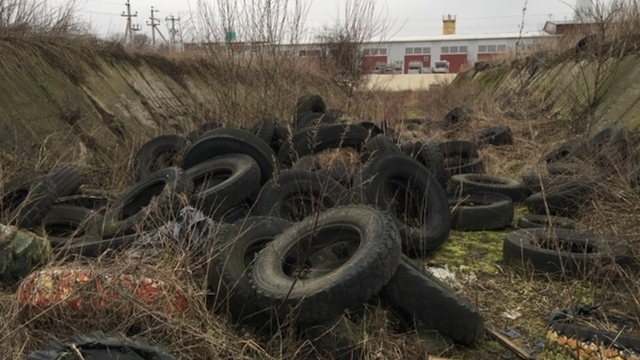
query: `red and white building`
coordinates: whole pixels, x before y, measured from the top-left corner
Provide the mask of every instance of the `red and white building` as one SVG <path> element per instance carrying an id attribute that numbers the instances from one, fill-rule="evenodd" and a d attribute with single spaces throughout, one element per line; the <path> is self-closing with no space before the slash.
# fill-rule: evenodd
<path id="1" fill-rule="evenodd" d="M 539 42 L 554 36 L 544 32 L 535 33 L 512 34 L 462 35 L 443 35 L 427 37 L 403 38 L 397 38 L 384 41 L 368 43 L 364 45 L 364 69 L 373 69 L 377 63 L 397 64 L 402 63 L 402 73 L 409 73 L 409 63 L 421 62 L 424 69 L 431 69 L 436 61 L 448 61 L 450 73 L 458 73 L 467 66 L 472 65 L 476 62 L 489 59 L 498 54 L 514 51 L 518 43 L 519 49 L 528 50 L 534 48 Z"/>
<path id="2" fill-rule="evenodd" d="M 365 73 L 372 73 L 376 67 L 382 64 L 387 65 L 384 72 L 405 73 L 411 73 L 410 69 L 420 69 L 419 73 L 431 72 L 436 62 L 441 61 L 448 62 L 448 73 L 457 73 L 478 61 L 487 60 L 499 54 L 514 52 L 517 46 L 519 51 L 527 51 L 535 49 L 537 45 L 563 35 L 555 31 L 558 27 L 551 23 L 547 23 L 544 31 L 529 33 L 481 34 L 465 35 L 455 33 L 455 17 L 443 18 L 443 35 L 423 37 L 396 38 L 365 42 L 362 46 L 363 54 L 363 66 Z M 321 55 L 322 44 L 285 44 L 273 46 L 278 47 L 280 52 L 289 56 L 313 58 Z M 233 52 L 243 54 L 255 51 L 266 44 L 232 42 Z M 185 44 L 185 51 L 219 47 L 223 49 L 229 44 L 219 43 L 209 43 L 207 44 Z"/>

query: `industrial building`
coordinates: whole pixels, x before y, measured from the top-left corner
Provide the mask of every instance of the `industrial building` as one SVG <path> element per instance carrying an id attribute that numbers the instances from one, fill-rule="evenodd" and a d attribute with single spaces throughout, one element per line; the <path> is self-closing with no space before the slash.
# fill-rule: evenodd
<path id="1" fill-rule="evenodd" d="M 463 35 L 456 34 L 456 16 L 444 16 L 442 22 L 442 35 L 423 37 L 381 39 L 369 41 L 362 45 L 363 55 L 362 65 L 365 73 L 457 73 L 479 61 L 487 60 L 500 54 L 518 51 L 532 51 L 540 44 L 571 32 L 587 30 L 594 22 L 588 21 L 593 15 L 588 0 L 577 0 L 576 20 L 559 22 L 549 21 L 545 24 L 543 31 L 528 33 L 485 34 Z M 284 55 L 308 58 L 321 56 L 323 45 L 316 43 L 288 44 L 276 45 Z M 249 53 L 266 44 L 233 42 L 228 44 L 235 54 Z M 216 48 L 224 44 L 217 43 L 207 44 L 185 44 L 185 50 L 191 49 Z"/>
<path id="2" fill-rule="evenodd" d="M 455 16 L 448 15 L 443 18 L 443 34 L 437 36 L 383 39 L 371 41 L 363 44 L 363 67 L 366 73 L 378 72 L 387 73 L 417 73 L 440 72 L 457 73 L 478 61 L 486 60 L 498 54 L 516 50 L 516 44 L 523 50 L 531 50 L 544 39 L 552 38 L 556 36 L 546 32 L 522 33 L 461 35 L 455 34 L 456 22 Z M 321 44 L 304 44 L 297 47 L 297 56 L 306 57 L 319 56 Z M 448 68 L 441 71 L 436 68 L 437 62 L 446 62 Z"/>
<path id="3" fill-rule="evenodd" d="M 539 32 L 535 33 L 515 34 L 467 35 L 446 35 L 416 38 L 398 38 L 376 43 L 365 44 L 363 66 L 368 72 L 372 72 L 377 63 L 402 63 L 402 73 L 409 73 L 414 64 L 418 63 L 422 69 L 421 72 L 428 72 L 433 70 L 435 61 L 448 61 L 448 73 L 457 73 L 478 61 L 486 60 L 498 54 L 515 50 L 517 43 L 520 49 L 529 50 L 533 48 L 543 39 L 551 37 L 548 33 Z"/>
<path id="4" fill-rule="evenodd" d="M 388 64 L 387 69 L 396 69 L 396 72 L 407 73 L 415 72 L 422 73 L 433 72 L 437 61 L 448 63 L 448 69 L 439 72 L 457 73 L 478 61 L 486 60 L 498 54 L 516 50 L 516 44 L 523 50 L 530 50 L 543 40 L 555 36 L 546 32 L 524 33 L 461 35 L 455 34 L 456 18 L 450 15 L 443 18 L 443 35 L 426 37 L 394 38 L 386 40 L 376 40 L 363 44 L 363 66 L 366 73 L 377 72 L 385 67 L 380 64 Z M 317 53 L 313 48 L 314 44 L 307 44 L 299 51 L 298 56 L 312 56 Z M 390 70 L 380 72 L 394 72 Z"/>

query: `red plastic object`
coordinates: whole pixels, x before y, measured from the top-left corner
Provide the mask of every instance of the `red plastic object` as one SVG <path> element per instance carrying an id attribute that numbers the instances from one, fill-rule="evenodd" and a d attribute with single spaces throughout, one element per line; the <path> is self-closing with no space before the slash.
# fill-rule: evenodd
<path id="1" fill-rule="evenodd" d="M 46 310 L 55 307 L 62 310 L 67 309 L 73 311 L 90 310 L 94 311 L 107 310 L 115 311 L 120 313 L 142 308 L 152 311 L 161 311 L 168 314 L 174 314 L 182 312 L 189 307 L 189 303 L 185 295 L 176 288 L 162 281 L 144 277 L 136 277 L 128 274 L 116 275 L 105 274 L 83 269 L 50 269 L 36 272 L 31 274 L 22 281 L 18 291 L 18 301 L 21 307 L 38 310 Z"/>

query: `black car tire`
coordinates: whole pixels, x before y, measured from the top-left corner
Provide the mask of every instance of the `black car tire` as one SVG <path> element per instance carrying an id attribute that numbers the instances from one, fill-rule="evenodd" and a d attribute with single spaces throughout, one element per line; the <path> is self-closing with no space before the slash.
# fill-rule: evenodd
<path id="1" fill-rule="evenodd" d="M 494 230 L 504 228 L 508 226 L 512 223 L 514 216 L 514 207 L 512 199 L 505 195 L 494 193 L 476 193 L 462 198 L 454 202 L 455 204 L 452 209 L 451 228 L 460 231 L 477 231 Z"/>
<path id="2" fill-rule="evenodd" d="M 605 239 L 595 234 L 568 229 L 533 228 L 517 230 L 509 233 L 503 243 L 503 258 L 505 262 L 529 262 L 536 270 L 559 275 L 568 275 L 585 274 L 597 268 L 614 263 L 621 266 L 630 266 L 632 262 L 628 246 L 621 245 L 606 244 Z M 558 242 L 553 246 L 546 244 Z M 538 246 L 539 243 L 545 247 Z"/>
<path id="3" fill-rule="evenodd" d="M 416 160 L 401 153 L 385 153 L 375 158 L 365 167 L 360 175 L 354 178 L 354 187 L 359 194 L 359 200 L 367 204 L 374 205 L 383 210 L 389 211 L 398 225 L 403 239 L 403 246 L 406 252 L 412 255 L 422 256 L 428 252 L 441 246 L 449 235 L 451 219 L 446 193 L 429 170 Z M 406 204 L 412 210 L 407 219 L 403 219 L 403 212 L 394 204 L 399 200 L 390 194 L 393 190 L 404 192 L 403 197 L 411 195 L 411 200 Z M 418 221 L 417 226 L 411 223 Z M 421 219 L 414 219 L 417 215 Z"/>
<path id="4" fill-rule="evenodd" d="M 274 216 L 294 222 L 321 211 L 334 207 L 348 204 L 350 197 L 347 189 L 330 177 L 318 172 L 291 170 L 285 170 L 264 186 L 254 205 L 252 213 L 259 216 Z"/>
<path id="5" fill-rule="evenodd" d="M 330 319 L 342 314 L 344 310 L 360 306 L 376 294 L 391 279 L 397 268 L 401 252 L 400 236 L 395 223 L 388 214 L 370 207 L 360 206 L 349 206 L 331 209 L 295 224 L 275 239 L 259 253 L 249 275 L 251 285 L 257 293 L 258 301 L 264 308 L 272 309 L 280 320 L 292 316 L 298 323 L 312 323 Z M 291 258 L 296 262 L 328 247 L 340 242 L 359 243 L 351 256 L 335 269 L 323 275 L 300 281 L 285 272 L 283 264 Z"/>
<path id="6" fill-rule="evenodd" d="M 140 181 L 143 177 L 167 167 L 177 166 L 181 156 L 187 146 L 187 139 L 181 136 L 175 135 L 162 135 L 154 138 L 145 143 L 138 151 L 134 159 L 134 171 L 136 181 Z"/>

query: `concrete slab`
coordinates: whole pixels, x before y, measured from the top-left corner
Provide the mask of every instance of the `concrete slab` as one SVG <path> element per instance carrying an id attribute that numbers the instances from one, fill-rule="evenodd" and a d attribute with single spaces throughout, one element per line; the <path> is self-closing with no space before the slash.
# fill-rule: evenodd
<path id="1" fill-rule="evenodd" d="M 369 89 L 393 91 L 414 90 L 427 90 L 431 86 L 435 84 L 447 84 L 453 81 L 457 74 L 375 74 L 373 75 L 366 75 L 367 79 L 367 86 Z"/>

